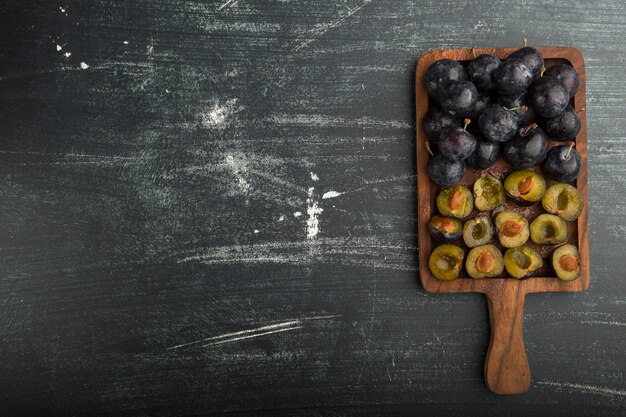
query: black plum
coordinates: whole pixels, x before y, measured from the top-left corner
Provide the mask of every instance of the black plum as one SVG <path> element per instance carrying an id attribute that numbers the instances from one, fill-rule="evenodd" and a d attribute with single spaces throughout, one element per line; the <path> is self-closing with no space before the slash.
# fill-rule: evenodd
<path id="1" fill-rule="evenodd" d="M 549 151 L 543 165 L 543 169 L 547 176 L 556 181 L 566 183 L 576 180 L 582 169 L 582 161 L 578 152 L 569 145 L 562 145 L 553 148 Z"/>
<path id="2" fill-rule="evenodd" d="M 544 64 L 544 59 L 542 55 L 536 48 L 530 47 L 523 47 L 510 55 L 508 59 L 521 59 L 531 71 L 534 77 L 538 77 Z"/>
<path id="3" fill-rule="evenodd" d="M 494 55 L 488 54 L 481 54 L 469 63 L 467 70 L 469 80 L 476 86 L 479 91 L 491 91 L 496 89 L 497 87 L 494 81 L 493 76 L 495 72 L 501 63 L 501 60 Z"/>
<path id="4" fill-rule="evenodd" d="M 567 106 L 564 112 L 557 116 L 550 118 L 545 118 L 540 121 L 542 127 L 546 132 L 549 138 L 559 141 L 567 141 L 575 138 L 581 127 L 580 120 L 574 109 L 570 106 Z"/>
<path id="5" fill-rule="evenodd" d="M 476 104 L 472 113 L 469 117 L 471 120 L 477 122 L 483 110 L 491 104 L 491 99 L 489 95 L 479 93 L 478 95 Z"/>
<path id="6" fill-rule="evenodd" d="M 540 117 L 554 117 L 562 113 L 565 109 L 569 101 L 569 95 L 566 87 L 558 78 L 551 76 L 543 76 L 536 80 L 529 91 L 528 101 Z"/>
<path id="7" fill-rule="evenodd" d="M 478 97 L 478 92 L 475 86 L 470 81 L 460 81 L 458 82 L 452 82 L 445 86 L 440 93 L 439 98 L 441 108 L 452 115 L 463 117 L 469 117 L 474 109 L 476 105 Z"/>
<path id="8" fill-rule="evenodd" d="M 533 80 L 533 74 L 529 67 L 520 59 L 507 59 L 497 69 L 494 74 L 494 80 L 498 87 L 500 93 L 508 95 L 517 95 L 522 94 L 527 91 Z"/>
<path id="9" fill-rule="evenodd" d="M 437 143 L 442 130 L 447 127 L 454 126 L 462 126 L 462 119 L 451 115 L 439 108 L 435 107 L 429 109 L 424 116 L 422 120 L 422 125 L 424 133 L 431 142 Z"/>
<path id="10" fill-rule="evenodd" d="M 574 68 L 569 65 L 563 64 L 558 64 L 548 68 L 543 75 L 549 76 L 553 76 L 559 79 L 566 86 L 568 93 L 570 99 L 574 97 L 579 87 L 579 77 L 577 73 Z"/>
<path id="11" fill-rule="evenodd" d="M 426 71 L 424 80 L 427 91 L 432 97 L 438 100 L 441 92 L 449 83 L 457 81 L 463 81 L 467 80 L 467 75 L 462 65 L 456 61 L 448 59 L 442 59 L 432 64 Z"/>
<path id="12" fill-rule="evenodd" d="M 470 133 L 463 128 L 459 127 L 448 127 L 442 130 L 438 143 L 440 152 L 447 158 L 454 161 L 467 159 L 474 151 L 476 147 L 476 138 Z"/>
<path id="13" fill-rule="evenodd" d="M 496 161 L 500 153 L 500 143 L 487 140 L 483 138 L 477 138 L 476 149 L 468 158 L 465 162 L 471 167 L 477 169 L 485 169 L 491 167 Z"/>
<path id="14" fill-rule="evenodd" d="M 516 112 L 520 124 L 530 123 L 535 117 L 535 113 L 532 108 L 528 106 L 526 93 L 525 94 L 515 96 L 503 95 L 498 96 L 497 102 L 503 106 L 508 109 L 514 109 L 510 111 Z"/>
<path id="15" fill-rule="evenodd" d="M 503 142 L 509 140 L 515 135 L 518 125 L 518 115 L 497 103 L 486 108 L 481 114 L 479 121 L 479 127 L 481 132 L 486 139 L 494 141 Z"/>
<path id="16" fill-rule="evenodd" d="M 460 181 L 464 174 L 465 170 L 465 165 L 463 161 L 451 161 L 441 154 L 437 154 L 430 158 L 427 164 L 427 170 L 429 178 L 436 184 L 444 187 L 448 187 L 454 185 Z"/>
<path id="17" fill-rule="evenodd" d="M 535 124 L 524 128 L 520 128 L 515 136 L 511 140 L 504 143 L 502 148 L 502 152 L 505 159 L 514 169 L 529 168 L 539 164 L 545 159 L 548 151 L 548 138 L 544 131 Z"/>

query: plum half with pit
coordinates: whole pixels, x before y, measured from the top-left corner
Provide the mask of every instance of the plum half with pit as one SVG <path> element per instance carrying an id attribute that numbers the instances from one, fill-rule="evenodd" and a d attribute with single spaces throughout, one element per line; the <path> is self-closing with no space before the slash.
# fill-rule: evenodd
<path id="1" fill-rule="evenodd" d="M 545 214 L 545 213 L 538 216 L 530 225 L 530 236 L 532 241 L 537 244 L 547 245 L 564 243 L 567 239 L 568 235 L 567 225 L 563 219 L 553 214 Z"/>
<path id="2" fill-rule="evenodd" d="M 543 267 L 543 261 L 540 254 L 532 247 L 525 245 L 517 247 L 508 249 L 504 255 L 504 264 L 507 271 L 512 277 L 519 279 L 530 277 Z"/>
<path id="3" fill-rule="evenodd" d="M 490 91 L 495 90 L 497 86 L 494 81 L 494 73 L 501 64 L 501 60 L 496 56 L 492 54 L 481 54 L 469 63 L 467 69 L 468 79 L 476 86 L 479 91 Z"/>
<path id="4" fill-rule="evenodd" d="M 541 200 L 546 190 L 546 183 L 544 178 L 537 172 L 530 170 L 519 170 L 511 173 L 505 178 L 504 185 L 505 193 L 514 201 L 519 205 L 526 206 L 534 204 Z"/>
<path id="5" fill-rule="evenodd" d="M 433 238 L 439 241 L 450 243 L 458 240 L 461 238 L 463 231 L 463 225 L 459 220 L 441 215 L 433 215 L 429 223 L 429 232 Z"/>
<path id="6" fill-rule="evenodd" d="M 570 99 L 574 97 L 578 91 L 579 85 L 579 77 L 576 71 L 572 66 L 564 64 L 558 64 L 550 67 L 545 71 L 544 75 L 549 76 L 553 76 L 559 79 L 566 87 Z"/>
<path id="7" fill-rule="evenodd" d="M 429 268 L 431 272 L 437 279 L 445 281 L 451 281 L 457 279 L 463 265 L 464 255 L 464 251 L 458 246 L 450 244 L 443 244 L 434 249 L 429 258 Z"/>
<path id="8" fill-rule="evenodd" d="M 528 221 L 521 215 L 512 211 L 502 211 L 497 214 L 495 221 L 496 229 L 500 243 L 503 247 L 510 248 L 521 246 L 527 242 L 530 234 L 529 230 Z"/>
<path id="9" fill-rule="evenodd" d="M 513 138 L 502 145 L 502 152 L 505 159 L 513 168 L 518 169 L 529 168 L 540 164 L 546 157 L 548 150 L 548 138 L 544 131 L 535 124 L 519 128 L 517 133 Z"/>
<path id="10" fill-rule="evenodd" d="M 544 76 L 537 79 L 529 90 L 528 101 L 538 115 L 545 118 L 557 116 L 563 112 L 568 104 L 569 100 L 569 94 L 566 87 L 558 78 L 551 76 Z"/>
<path id="11" fill-rule="evenodd" d="M 489 140 L 499 142 L 504 142 L 511 139 L 515 134 L 518 127 L 519 119 L 517 114 L 501 105 L 497 104 L 493 104 L 484 109 L 479 118 L 479 128 L 484 137 Z"/>
<path id="12" fill-rule="evenodd" d="M 540 120 L 540 124 L 547 134 L 549 138 L 558 141 L 566 141 L 574 139 L 580 131 L 581 125 L 580 120 L 576 112 L 571 106 L 567 106 L 563 112 L 555 117 L 547 118 L 543 118 Z"/>
<path id="13" fill-rule="evenodd" d="M 573 147 L 573 143 L 570 145 L 563 145 L 552 148 L 548 153 L 546 158 L 543 163 L 544 172 L 547 176 L 555 181 L 567 183 L 574 181 L 580 174 L 582 170 L 582 160 L 578 152 Z"/>
<path id="14" fill-rule="evenodd" d="M 442 215 L 451 216 L 458 218 L 466 218 L 472 211 L 474 206 L 471 192 L 468 188 L 461 186 L 455 186 L 442 189 L 436 198 L 436 204 L 439 211 Z"/>
<path id="15" fill-rule="evenodd" d="M 581 213 L 584 205 L 582 195 L 576 188 L 569 184 L 557 183 L 550 186 L 546 191 L 542 199 L 542 205 L 545 211 L 552 214 L 555 214 L 567 221 L 573 221 L 577 219 Z"/>
<path id="16" fill-rule="evenodd" d="M 441 59 L 432 64 L 426 71 L 424 81 L 427 90 L 430 96 L 439 101 L 442 89 L 452 82 L 468 80 L 464 67 L 457 61 L 448 59 Z"/>
<path id="17" fill-rule="evenodd" d="M 489 243 L 493 238 L 495 233 L 495 228 L 492 221 L 489 216 L 481 215 L 465 222 L 463 226 L 463 239 L 466 245 L 471 248 Z"/>
<path id="18" fill-rule="evenodd" d="M 566 244 L 555 249 L 552 255 L 552 265 L 558 278 L 564 281 L 570 281 L 579 277 L 581 272 L 580 263 L 580 255 L 578 250 L 574 245 Z"/>
<path id="19" fill-rule="evenodd" d="M 465 263 L 466 269 L 471 278 L 480 279 L 490 277 L 498 277 L 504 272 L 504 259 L 499 249 L 495 246 L 491 244 L 485 244 L 487 245 L 478 246 L 470 250 Z"/>
<path id="20" fill-rule="evenodd" d="M 437 154 L 430 158 L 427 164 L 427 172 L 430 179 L 436 184 L 443 187 L 451 186 L 456 184 L 463 178 L 465 171 L 465 165 L 463 161 L 451 161 L 441 154 Z"/>

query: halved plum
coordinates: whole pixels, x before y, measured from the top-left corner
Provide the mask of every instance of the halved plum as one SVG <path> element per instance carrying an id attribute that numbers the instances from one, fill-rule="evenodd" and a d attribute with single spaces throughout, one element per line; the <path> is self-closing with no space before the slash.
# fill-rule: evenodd
<path id="1" fill-rule="evenodd" d="M 453 186 L 441 190 L 436 199 L 437 208 L 442 215 L 451 216 L 458 218 L 465 218 L 472 212 L 474 204 L 471 192 L 468 188 L 461 186 Z"/>
<path id="2" fill-rule="evenodd" d="M 543 266 L 543 261 L 540 254 L 532 247 L 525 245 L 508 249 L 504 255 L 504 265 L 508 273 L 515 278 L 520 279 L 532 276 Z"/>
<path id="3" fill-rule="evenodd" d="M 429 222 L 429 229 L 431 236 L 437 240 L 445 242 L 453 242 L 457 240 L 462 236 L 463 230 L 463 224 L 457 219 L 439 215 L 434 215 Z"/>
<path id="4" fill-rule="evenodd" d="M 552 255 L 552 265 L 558 278 L 565 281 L 570 281 L 576 279 L 581 274 L 580 261 L 580 255 L 578 249 L 573 245 L 568 244 L 557 247 Z"/>
<path id="5" fill-rule="evenodd" d="M 576 220 L 582 211 L 584 203 L 581 193 L 572 185 L 563 183 L 556 183 L 547 188 L 542 200 L 542 205 L 546 212 L 557 215 L 567 221 L 572 221 Z"/>
<path id="6" fill-rule="evenodd" d="M 502 246 L 508 248 L 512 248 L 520 246 L 526 243 L 530 235 L 528 221 L 521 215 L 511 211 L 502 211 L 496 215 L 495 223 L 498 234 L 499 240 Z"/>
<path id="7" fill-rule="evenodd" d="M 520 205 L 530 205 L 534 204 L 540 200 L 546 191 L 546 183 L 543 177 L 537 172 L 529 170 L 519 170 L 513 172 L 507 176 L 504 182 L 504 188 L 507 195 L 517 203 Z"/>
<path id="8" fill-rule="evenodd" d="M 466 221 L 463 227 L 463 239 L 467 246 L 471 248 L 486 244 L 492 240 L 495 232 L 495 229 L 492 221 L 487 215 L 482 215 Z"/>
<path id="9" fill-rule="evenodd" d="M 568 232 L 567 225 L 563 219 L 553 214 L 541 214 L 530 224 L 530 233 L 532 241 L 537 244 L 559 244 L 565 242 L 568 236 Z"/>
<path id="10" fill-rule="evenodd" d="M 429 258 L 429 268 L 431 272 L 437 279 L 445 281 L 451 281 L 457 279 L 463 264 L 464 252 L 460 247 L 450 244 L 444 244 L 434 249 Z"/>
<path id="11" fill-rule="evenodd" d="M 497 277 L 501 275 L 504 269 L 504 259 L 499 249 L 490 243 L 473 248 L 468 254 L 465 266 L 468 273 L 472 278 L 477 279 L 488 277 Z"/>
<path id="12" fill-rule="evenodd" d="M 486 211 L 493 210 L 501 206 L 505 200 L 505 195 L 503 187 L 500 181 L 490 175 L 485 175 L 475 181 L 473 188 L 475 200 L 474 203 L 477 209 L 481 211 Z"/>

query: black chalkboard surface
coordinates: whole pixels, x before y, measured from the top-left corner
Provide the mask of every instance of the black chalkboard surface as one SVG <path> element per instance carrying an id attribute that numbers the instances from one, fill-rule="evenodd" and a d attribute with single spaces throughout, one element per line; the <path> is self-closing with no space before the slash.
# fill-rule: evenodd
<path id="1" fill-rule="evenodd" d="M 626 290 L 619 256 L 625 252 L 626 156 L 624 7 L 621 0 L 575 2 L 447 1 L 281 1 L 103 0 L 51 2 L 4 1 L 0 8 L 0 416 L 50 416 L 225 415 L 242 416 L 397 415 L 620 416 L 625 413 Z M 429 49 L 520 46 L 523 30 L 532 45 L 574 45 L 586 54 L 591 285 L 585 294 L 530 294 L 525 301 L 524 328 L 527 355 L 533 366 L 531 391 L 521 396 L 499 397 L 485 389 L 481 373 L 488 340 L 486 305 L 479 294 L 428 294 L 419 283 L 417 260 L 414 70 L 419 55 Z"/>

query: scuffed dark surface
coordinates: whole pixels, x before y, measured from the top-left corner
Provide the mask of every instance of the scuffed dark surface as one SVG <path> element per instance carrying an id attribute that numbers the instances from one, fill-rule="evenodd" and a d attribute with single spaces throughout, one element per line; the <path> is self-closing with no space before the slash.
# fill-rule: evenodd
<path id="1" fill-rule="evenodd" d="M 483 415 L 620 416 L 625 414 L 626 287 L 622 264 L 626 246 L 626 142 L 625 9 L 622 0 L 594 1 L 365 1 L 138 1 L 106 0 L 55 2 L 4 0 L 0 5 L 0 413 L 4 416 L 184 415 L 301 416 L 334 415 Z M 488 338 L 486 304 L 479 294 L 427 294 L 420 286 L 416 271 L 416 253 L 413 73 L 419 54 L 429 49 L 519 45 L 525 29 L 531 45 L 572 45 L 584 51 L 587 64 L 591 255 L 591 288 L 584 294 L 536 294 L 527 297 L 524 333 L 534 383 L 528 395 L 496 397 L 483 386 L 482 369 Z"/>

